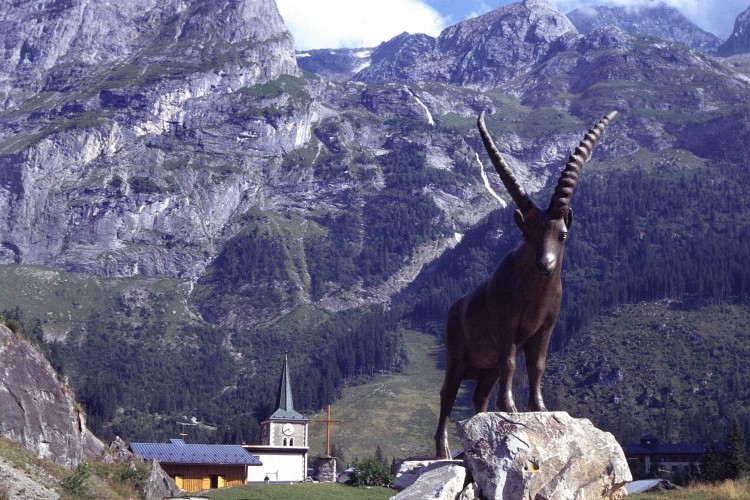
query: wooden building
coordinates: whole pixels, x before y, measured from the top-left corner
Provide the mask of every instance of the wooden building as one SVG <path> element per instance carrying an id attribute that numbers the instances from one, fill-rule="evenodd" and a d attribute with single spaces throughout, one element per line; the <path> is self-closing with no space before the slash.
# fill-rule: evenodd
<path id="1" fill-rule="evenodd" d="M 186 444 L 182 439 L 171 439 L 169 444 L 163 443 L 131 443 L 130 448 L 137 455 L 147 460 L 157 460 L 168 475 L 174 479 L 176 484 L 180 489 L 191 492 L 228 486 L 244 485 L 248 476 L 248 469 L 262 467 L 260 460 L 242 447 L 237 445 Z"/>
<path id="2" fill-rule="evenodd" d="M 291 385 L 289 373 L 287 356 L 285 355 L 280 381 L 276 405 L 277 409 L 265 420 L 261 424 L 261 443 L 257 445 L 243 445 L 249 452 L 256 456 L 263 463 L 262 467 L 248 468 L 248 482 L 262 482 L 266 480 L 273 482 L 296 482 L 305 481 L 307 474 L 308 436 L 308 424 L 309 420 L 294 409 Z"/>
<path id="3" fill-rule="evenodd" d="M 640 444 L 629 444 L 623 447 L 624 452 L 631 469 L 638 468 L 647 472 L 657 463 L 660 470 L 676 472 L 681 469 L 688 470 L 691 463 L 699 464 L 706 450 L 706 446 L 699 444 L 693 444 L 681 443 L 677 444 L 663 443 L 654 437 L 648 436 L 641 439 Z"/>

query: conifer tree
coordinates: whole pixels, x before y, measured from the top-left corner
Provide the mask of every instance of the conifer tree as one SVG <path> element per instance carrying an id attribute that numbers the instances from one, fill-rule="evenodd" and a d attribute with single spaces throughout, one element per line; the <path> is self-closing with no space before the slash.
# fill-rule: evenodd
<path id="1" fill-rule="evenodd" d="M 375 453 L 375 457 L 380 463 L 385 464 L 387 463 L 380 446 L 381 445 L 377 445 Z"/>
<path id="2" fill-rule="evenodd" d="M 726 479 L 736 479 L 747 473 L 749 469 L 748 465 L 747 456 L 746 444 L 743 430 L 741 425 L 739 419 L 735 418 L 727 435 L 724 453 L 725 473 Z"/>
<path id="3" fill-rule="evenodd" d="M 719 481 L 724 478 L 724 467 L 720 455 L 716 446 L 714 443 L 710 443 L 707 448 L 700 465 L 700 476 L 703 481 L 712 482 Z"/>

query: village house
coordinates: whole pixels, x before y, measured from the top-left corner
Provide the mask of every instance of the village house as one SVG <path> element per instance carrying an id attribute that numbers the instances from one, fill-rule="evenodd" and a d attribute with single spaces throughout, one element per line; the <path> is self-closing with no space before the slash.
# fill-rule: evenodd
<path id="1" fill-rule="evenodd" d="M 190 492 L 245 484 L 248 476 L 248 469 L 259 469 L 262 465 L 259 459 L 239 445 L 187 444 L 181 439 L 171 439 L 169 443 L 130 443 L 130 449 L 137 455 L 146 460 L 157 460 L 168 475 L 174 479 L 178 488 Z"/>
<path id="2" fill-rule="evenodd" d="M 691 463 L 699 464 L 706 450 L 706 446 L 701 444 L 690 444 L 682 443 L 676 444 L 662 443 L 655 437 L 648 436 L 641 439 L 640 444 L 629 444 L 623 447 L 624 452 L 631 469 L 640 468 L 644 471 L 650 471 L 654 464 L 658 463 L 659 469 L 675 472 L 681 469 L 685 470 L 689 468 Z"/>

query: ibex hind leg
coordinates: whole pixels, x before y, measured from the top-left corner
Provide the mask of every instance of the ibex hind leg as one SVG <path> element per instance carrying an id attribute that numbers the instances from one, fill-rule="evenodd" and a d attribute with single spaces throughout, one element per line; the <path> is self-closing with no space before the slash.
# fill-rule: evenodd
<path id="1" fill-rule="evenodd" d="M 493 370 L 482 370 L 477 378 L 477 384 L 473 394 L 472 401 L 475 413 L 487 412 L 491 394 L 497 382 L 499 375 L 496 370 L 492 369 Z"/>
<path id="2" fill-rule="evenodd" d="M 448 434 L 447 425 L 462 379 L 463 374 L 456 370 L 455 367 L 448 365 L 446 369 L 444 382 L 440 392 L 440 415 L 437 430 L 435 435 L 436 451 L 436 458 L 441 459 L 447 459 L 451 457 L 448 441 Z"/>

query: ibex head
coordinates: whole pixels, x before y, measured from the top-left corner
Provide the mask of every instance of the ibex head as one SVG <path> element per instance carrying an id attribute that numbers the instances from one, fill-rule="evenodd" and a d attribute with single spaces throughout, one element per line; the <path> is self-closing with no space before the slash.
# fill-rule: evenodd
<path id="1" fill-rule="evenodd" d="M 525 243 L 533 249 L 536 268 L 544 274 L 548 275 L 559 269 L 568 230 L 572 224 L 573 217 L 569 202 L 581 171 L 595 144 L 608 124 L 617 115 L 616 111 L 610 112 L 585 134 L 584 138 L 569 159 L 561 173 L 547 210 L 541 209 L 524 190 L 499 152 L 491 138 L 484 122 L 484 110 L 479 115 L 477 123 L 484 146 L 497 172 L 516 205 L 515 220 L 522 232 Z"/>

